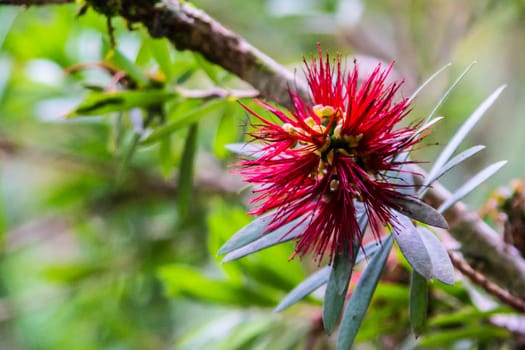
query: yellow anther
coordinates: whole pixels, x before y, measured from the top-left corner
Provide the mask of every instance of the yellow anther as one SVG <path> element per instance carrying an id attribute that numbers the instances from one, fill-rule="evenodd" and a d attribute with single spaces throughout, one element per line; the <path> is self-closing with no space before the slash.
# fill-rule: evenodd
<path id="1" fill-rule="evenodd" d="M 305 119 L 305 123 L 310 127 L 312 128 L 317 125 L 316 121 L 311 117 L 309 117 Z"/>
<path id="2" fill-rule="evenodd" d="M 341 135 L 342 125 L 338 123 L 338 124 L 335 128 L 333 134 L 334 137 L 338 139 L 341 139 Z"/>
<path id="3" fill-rule="evenodd" d="M 330 138 L 327 138 L 326 141 L 320 149 L 317 150 L 321 153 L 319 155 L 321 154 L 329 148 L 331 143 Z"/>
<path id="4" fill-rule="evenodd" d="M 296 129 L 293 125 L 289 123 L 285 123 L 284 125 L 283 123 L 282 129 L 289 134 L 294 135 L 297 133 Z"/>
<path id="5" fill-rule="evenodd" d="M 326 129 L 327 128 L 322 125 L 315 125 L 312 127 L 312 131 L 313 130 L 319 133 L 324 133 Z"/>
<path id="6" fill-rule="evenodd" d="M 320 160 L 318 165 L 317 170 L 315 174 L 312 174 L 313 177 L 314 175 L 317 181 L 321 181 L 327 173 L 328 172 L 324 163 L 322 160 Z"/>
<path id="7" fill-rule="evenodd" d="M 336 111 L 333 107 L 329 106 L 326 106 L 318 104 L 318 105 L 313 106 L 313 110 L 316 115 L 321 118 L 332 117 L 336 112 Z"/>
<path id="8" fill-rule="evenodd" d="M 343 140 L 347 143 L 348 147 L 353 148 L 357 147 L 359 144 L 359 143 L 363 137 L 363 135 L 362 133 L 356 136 L 350 135 L 345 135 L 343 136 Z"/>
<path id="9" fill-rule="evenodd" d="M 330 181 L 329 188 L 330 186 L 330 191 L 333 192 L 337 191 L 339 188 L 339 181 L 337 179 L 333 179 Z"/>
<path id="10" fill-rule="evenodd" d="M 353 159 L 355 159 L 355 155 L 342 148 L 341 148 L 337 150 L 339 153 L 345 156 L 350 157 Z"/>
<path id="11" fill-rule="evenodd" d="M 326 156 L 328 164 L 331 165 L 333 164 L 334 156 L 334 152 L 332 149 Z"/>

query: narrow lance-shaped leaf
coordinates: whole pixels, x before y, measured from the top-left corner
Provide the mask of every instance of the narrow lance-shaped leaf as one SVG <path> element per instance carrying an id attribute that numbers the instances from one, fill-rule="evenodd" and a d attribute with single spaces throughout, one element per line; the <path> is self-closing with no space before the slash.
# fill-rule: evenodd
<path id="1" fill-rule="evenodd" d="M 464 324 L 469 323 L 473 320 L 478 320 L 487 319 L 496 314 L 501 314 L 512 313 L 511 309 L 505 306 L 499 306 L 492 309 L 486 311 L 482 311 L 477 308 L 473 306 L 467 306 L 457 310 L 445 313 L 441 313 L 433 316 L 428 322 L 429 327 L 454 328 L 449 326 L 453 326 L 459 324 Z"/>
<path id="2" fill-rule="evenodd" d="M 156 89 L 150 89 L 152 90 L 136 91 L 99 92 L 92 92 L 72 111 L 65 116 L 69 118 L 80 116 L 91 116 L 123 111 L 138 107 L 144 108 L 165 102 L 175 97 L 174 93 Z"/>
<path id="3" fill-rule="evenodd" d="M 505 85 L 501 86 L 488 97 L 469 117 L 458 130 L 454 135 L 435 162 L 428 176 L 430 178 L 434 177 L 436 173 L 438 173 L 443 166 L 450 158 L 468 134 L 499 96 L 505 87 Z"/>
<path id="4" fill-rule="evenodd" d="M 227 254 L 222 261 L 223 263 L 239 259 L 240 258 L 254 253 L 266 248 L 289 241 L 296 238 L 303 233 L 305 225 L 309 223 L 305 219 L 302 223 L 303 218 L 299 218 L 289 223 L 284 225 L 271 232 L 267 233 L 262 232 L 263 236 L 262 237 Z"/>
<path id="5" fill-rule="evenodd" d="M 177 207 L 180 215 L 183 219 L 187 219 L 190 209 L 192 193 L 193 173 L 194 163 L 197 146 L 198 124 L 193 124 L 189 129 L 185 144 L 181 162 L 179 170 L 177 198 Z"/>
<path id="6" fill-rule="evenodd" d="M 317 271 L 307 278 L 293 289 L 293 290 L 284 297 L 274 311 L 279 312 L 287 308 L 301 300 L 311 293 L 319 288 L 323 285 L 327 283 L 331 272 L 331 266 L 325 266 L 325 267 Z"/>
<path id="7" fill-rule="evenodd" d="M 459 341 L 467 339 L 475 339 L 480 342 L 487 341 L 494 341 L 499 338 L 508 340 L 510 335 L 507 329 L 496 327 L 492 325 L 485 326 L 478 324 L 467 324 L 464 326 L 456 329 L 456 327 L 427 335 L 421 339 L 418 345 L 422 348 L 454 348 L 453 345 L 458 343 Z"/>
<path id="8" fill-rule="evenodd" d="M 148 39 L 149 48 L 156 62 L 158 63 L 159 67 L 166 77 L 166 80 L 169 81 L 172 76 L 172 70 L 173 64 L 170 56 L 169 45 L 168 41 L 165 39 Z"/>
<path id="9" fill-rule="evenodd" d="M 350 256 L 350 252 L 336 255 L 333 263 L 333 267 L 327 284 L 323 305 L 323 324 L 325 329 L 328 334 L 332 333 L 336 325 L 345 301 L 349 282 L 354 264 L 354 260 Z"/>
<path id="10" fill-rule="evenodd" d="M 423 125 L 417 130 L 415 134 L 418 135 L 422 133 L 423 131 L 427 130 L 435 124 L 440 121 L 444 119 L 444 117 L 437 117 L 431 120 L 430 120 Z"/>
<path id="11" fill-rule="evenodd" d="M 462 152 L 451 159 L 432 177 L 428 176 L 425 180 L 424 184 L 420 192 L 428 186 L 429 186 L 435 181 L 452 169 L 467 159 L 473 156 L 485 148 L 485 146 L 481 145 L 476 145 Z"/>
<path id="12" fill-rule="evenodd" d="M 194 52 L 193 55 L 196 62 L 199 66 L 205 73 L 212 82 L 216 85 L 221 85 L 221 80 L 219 76 L 218 69 L 217 70 L 218 67 L 210 63 L 205 59 L 203 57 L 200 53 Z"/>
<path id="13" fill-rule="evenodd" d="M 337 340 L 337 350 L 346 350 L 350 349 L 356 336 L 367 310 L 385 264 L 388 256 L 392 247 L 393 239 L 392 234 L 384 240 L 378 252 L 372 257 L 369 264 L 363 273 L 355 289 L 350 298 L 345 310 L 341 323 Z"/>
<path id="14" fill-rule="evenodd" d="M 262 237 L 266 232 L 268 224 L 271 222 L 272 218 L 275 214 L 275 212 L 273 212 L 257 218 L 242 228 L 231 237 L 219 250 L 218 254 L 223 255 L 229 253 L 250 243 Z"/>
<path id="15" fill-rule="evenodd" d="M 427 252 L 429 253 L 432 264 L 432 277 L 446 284 L 452 285 L 454 282 L 454 267 L 449 256 L 447 251 L 439 240 L 431 231 L 424 227 L 417 227 L 417 230 L 426 247 Z"/>
<path id="16" fill-rule="evenodd" d="M 425 326 L 427 316 L 428 300 L 428 295 L 429 291 L 427 279 L 414 270 L 412 270 L 410 284 L 410 294 L 409 309 L 410 323 L 413 331 L 417 338 L 421 334 Z"/>
<path id="17" fill-rule="evenodd" d="M 422 201 L 410 196 L 400 196 L 395 198 L 396 203 L 399 205 L 396 209 L 401 213 L 411 218 L 426 224 L 437 227 L 446 229 L 448 228 L 448 224 L 441 214 L 432 207 Z"/>
<path id="18" fill-rule="evenodd" d="M 311 275 L 298 285 L 289 293 L 284 297 L 274 311 L 279 312 L 287 308 L 301 300 L 305 297 L 313 292 L 323 285 L 327 283 L 330 275 L 331 270 L 331 266 L 327 266 Z M 372 257 L 381 246 L 379 243 L 374 241 L 366 245 L 357 255 L 355 263 L 356 265 L 363 261 L 365 257 L 369 258 Z"/>
<path id="19" fill-rule="evenodd" d="M 325 293 L 323 305 L 323 324 L 327 333 L 330 335 L 336 326 L 345 301 L 349 283 L 352 273 L 353 268 L 359 257 L 360 242 L 356 240 L 351 255 L 347 252 L 344 254 L 337 255 L 334 261 L 334 266 L 329 278 Z M 360 231 L 365 232 L 368 222 L 368 217 L 364 205 L 358 201 L 354 201 L 356 211 L 356 215 Z M 360 253 L 363 255 L 367 252 L 363 249 Z"/>
<path id="20" fill-rule="evenodd" d="M 430 114 L 429 115 L 426 120 L 429 121 L 437 111 L 449 95 L 464 77 L 470 70 L 476 62 L 477 61 L 474 61 L 466 68 L 447 90 L 434 107 Z"/>
<path id="21" fill-rule="evenodd" d="M 228 151 L 225 145 L 235 140 L 237 136 L 237 128 L 235 116 L 235 112 L 239 106 L 231 102 L 227 102 L 221 115 L 217 129 L 215 133 L 215 136 L 213 144 L 213 150 L 216 156 L 223 158 L 228 155 Z"/>
<path id="22" fill-rule="evenodd" d="M 178 116 L 177 120 L 174 121 L 162 127 L 157 128 L 155 131 L 141 142 L 144 145 L 149 145 L 154 143 L 165 137 L 198 121 L 202 118 L 207 116 L 207 114 L 213 111 L 223 103 L 223 100 L 218 99 L 204 104 L 190 111 L 184 115 Z"/>
<path id="23" fill-rule="evenodd" d="M 113 48 L 108 51 L 105 58 L 115 64 L 119 68 L 121 69 L 139 85 L 143 87 L 149 85 L 149 80 L 147 76 L 132 62 L 121 52 L 117 49 Z M 109 45 L 106 40 L 104 40 L 105 47 Z"/>
<path id="24" fill-rule="evenodd" d="M 405 216 L 397 213 L 396 219 L 392 224 L 392 235 L 396 240 L 402 253 L 413 268 L 428 279 L 432 277 L 432 261 L 424 243 L 411 220 Z"/>
<path id="25" fill-rule="evenodd" d="M 409 98 L 410 102 L 414 100 L 415 98 L 427 85 L 444 71 L 450 67 L 452 63 L 448 63 L 442 67 L 437 71 L 431 75 L 428 79 L 423 82 Z"/>
<path id="26" fill-rule="evenodd" d="M 172 148 L 171 137 L 167 136 L 158 143 L 160 143 L 159 148 L 159 161 L 162 172 L 165 178 L 167 178 L 173 168 L 173 159 Z"/>
<path id="27" fill-rule="evenodd" d="M 462 199 L 475 189 L 482 183 L 493 175 L 502 167 L 508 162 L 506 161 L 500 161 L 489 166 L 483 170 L 473 177 L 457 190 L 454 193 L 451 197 L 438 208 L 438 211 L 441 213 L 445 211 Z"/>

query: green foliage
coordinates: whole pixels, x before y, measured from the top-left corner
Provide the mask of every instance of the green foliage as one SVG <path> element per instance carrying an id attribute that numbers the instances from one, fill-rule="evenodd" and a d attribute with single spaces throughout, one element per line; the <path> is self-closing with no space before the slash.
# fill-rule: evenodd
<path id="1" fill-rule="evenodd" d="M 347 347 L 353 342 L 365 342 L 373 348 L 382 348 L 384 337 L 416 346 L 451 348 L 460 344 L 478 347 L 513 343 L 509 331 L 494 324 L 492 316 L 512 313 L 502 306 L 480 312 L 471 296 L 480 292 L 459 281 L 451 286 L 420 278 L 408 285 L 410 270 L 420 266 L 417 259 L 388 257 L 392 235 L 359 249 L 354 265 L 343 259 L 333 267 L 311 265 L 310 257 L 292 259 L 294 239 L 302 227 L 282 238 L 299 220 L 268 234 L 268 220 L 246 216 L 249 191 L 243 192 L 226 165 L 236 162 L 228 150 L 252 157 L 257 150 L 244 145 L 247 115 L 230 92 L 248 87 L 219 67 L 190 52 L 177 52 L 167 40 L 151 39 L 142 28 L 129 32 L 124 21 L 114 18 L 117 47 L 110 48 L 105 17 L 90 10 L 77 19 L 74 5 L 22 9 L 0 6 L 0 261 L 0 329 L 3 349 L 301 349 L 314 345 L 320 348 Z M 321 39 L 326 48 L 336 46 L 335 29 L 318 19 L 336 19 L 342 1 L 305 2 L 286 11 L 284 2 L 234 2 L 199 1 L 198 5 L 247 37 L 281 63 L 300 64 L 301 57 L 315 51 L 315 43 Z M 441 98 L 438 104 L 428 108 L 424 89 L 418 91 L 414 107 L 430 117 L 425 127 L 441 119 L 431 117 L 442 108 L 453 119 L 471 106 L 447 96 L 455 88 L 475 100 L 487 92 L 472 78 L 464 79 L 468 67 L 443 95 L 438 90 L 447 65 L 428 81 Z M 447 146 L 427 185 L 446 173 L 453 177 L 452 167 L 465 172 L 471 157 L 483 148 L 477 145 L 452 157 L 461 142 L 502 91 L 500 87 L 476 110 L 465 128 Z M 454 275 L 445 251 L 433 233 L 419 226 L 415 232 L 428 270 L 425 277 L 452 284 Z M 443 226 L 442 217 L 415 199 L 400 204 L 407 216 L 434 225 Z M 503 165 L 496 162 L 455 194 L 454 202 L 468 193 Z M 331 339 L 323 334 L 321 319 L 323 294 L 326 327 L 339 333 Z M 442 64 L 428 62 L 413 74 L 422 77 Z M 106 5 L 97 1 L 98 9 L 113 15 L 121 2 Z M 403 253 L 413 254 L 415 246 L 401 247 Z M 367 5 L 367 11 L 382 13 L 375 5 Z M 416 340 L 408 333 L 411 326 L 420 337 Z M 414 16 L 423 16 L 414 7 Z"/>
<path id="2" fill-rule="evenodd" d="M 413 331 L 416 336 L 422 335 L 426 322 L 428 305 L 428 297 L 429 291 L 427 279 L 416 271 L 414 269 L 411 274 L 410 287 L 410 305 L 409 303 L 410 321 Z"/>
<path id="3" fill-rule="evenodd" d="M 352 345 L 367 311 L 371 300 L 377 285 L 388 256 L 392 247 L 393 239 L 393 235 L 389 235 L 383 242 L 381 247 L 371 260 L 365 271 L 361 277 L 346 306 L 341 322 L 339 333 L 337 339 L 337 350 L 350 349 Z"/>
<path id="4" fill-rule="evenodd" d="M 346 299 L 348 286 L 354 265 L 354 260 L 350 258 L 348 251 L 346 254 L 341 254 L 336 256 L 327 283 L 323 305 L 323 325 L 328 334 L 332 333 L 336 326 L 345 301 Z"/>

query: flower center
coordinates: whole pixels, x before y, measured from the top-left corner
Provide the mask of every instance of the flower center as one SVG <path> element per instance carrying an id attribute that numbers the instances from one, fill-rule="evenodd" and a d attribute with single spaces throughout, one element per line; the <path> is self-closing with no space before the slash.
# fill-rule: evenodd
<path id="1" fill-rule="evenodd" d="M 312 172 L 311 176 L 318 181 L 324 180 L 326 176 L 330 176 L 328 184 L 328 193 L 325 200 L 329 200 L 330 194 L 339 190 L 340 186 L 340 180 L 335 168 L 330 171 L 328 170 L 333 164 L 334 159 L 337 154 L 353 159 L 360 166 L 364 166 L 364 162 L 358 155 L 358 148 L 363 137 L 363 134 L 351 135 L 343 134 L 342 130 L 346 117 L 346 113 L 331 106 L 327 106 L 318 104 L 312 107 L 314 113 L 320 119 L 321 123 L 311 117 L 304 120 L 308 128 L 293 125 L 289 123 L 285 123 L 282 127 L 285 132 L 298 138 L 298 144 L 307 147 L 306 149 L 312 149 L 306 146 L 314 146 L 317 148 L 313 151 L 319 158 L 319 163 L 316 169 Z M 324 142 L 319 148 L 319 140 Z"/>
<path id="2" fill-rule="evenodd" d="M 329 129 L 326 135 L 326 140 L 322 147 L 321 147 L 315 151 L 320 157 L 326 160 L 331 164 L 335 153 L 340 153 L 348 157 L 356 158 L 356 150 L 363 137 L 363 134 L 353 135 L 342 134 L 342 127 L 346 117 L 346 113 L 337 108 L 337 110 L 330 106 L 316 105 L 313 108 L 314 113 L 321 119 L 323 125 L 316 125 L 317 127 L 321 127 L 324 133 L 328 127 Z M 307 118 L 310 119 L 315 123 L 312 118 Z"/>

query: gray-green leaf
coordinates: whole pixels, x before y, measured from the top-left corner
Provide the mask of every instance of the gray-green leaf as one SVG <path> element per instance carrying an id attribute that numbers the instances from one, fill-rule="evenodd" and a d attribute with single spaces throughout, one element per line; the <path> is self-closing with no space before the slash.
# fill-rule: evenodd
<path id="1" fill-rule="evenodd" d="M 356 336 L 369 305 L 373 294 L 375 290 L 388 256 L 392 247 L 393 239 L 392 234 L 384 240 L 382 245 L 378 251 L 371 260 L 360 279 L 346 306 L 341 323 L 337 340 L 336 350 L 346 350 L 350 349 Z"/>

